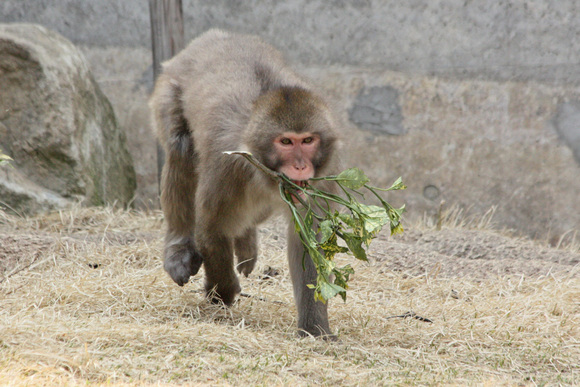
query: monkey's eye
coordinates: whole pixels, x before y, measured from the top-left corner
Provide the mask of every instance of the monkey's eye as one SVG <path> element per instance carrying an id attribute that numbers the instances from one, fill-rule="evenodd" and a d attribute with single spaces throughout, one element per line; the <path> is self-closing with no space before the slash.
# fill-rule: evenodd
<path id="1" fill-rule="evenodd" d="M 284 145 L 288 145 L 292 144 L 292 141 L 288 138 L 283 138 L 279 141 Z"/>
<path id="2" fill-rule="evenodd" d="M 307 144 L 312 142 L 313 140 L 313 138 L 312 137 L 308 137 L 303 139 L 303 143 L 306 143 Z"/>

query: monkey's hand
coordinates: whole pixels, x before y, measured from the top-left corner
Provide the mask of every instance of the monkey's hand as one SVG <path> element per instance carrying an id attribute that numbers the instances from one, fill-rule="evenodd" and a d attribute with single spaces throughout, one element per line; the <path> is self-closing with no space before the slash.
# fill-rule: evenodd
<path id="1" fill-rule="evenodd" d="M 197 251 L 192 243 L 190 243 L 170 245 L 166 247 L 165 252 L 164 269 L 174 281 L 180 286 L 182 286 L 189 281 L 189 278 L 198 272 L 203 262 L 201 254 Z"/>

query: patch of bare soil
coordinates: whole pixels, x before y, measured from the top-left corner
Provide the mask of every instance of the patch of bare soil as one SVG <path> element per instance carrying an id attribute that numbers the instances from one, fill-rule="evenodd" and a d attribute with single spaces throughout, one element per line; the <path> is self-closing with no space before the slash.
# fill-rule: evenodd
<path id="1" fill-rule="evenodd" d="M 439 230 L 421 229 L 406 230 L 401 236 L 389 237 L 384 233 L 372 243 L 369 257 L 386 269 L 414 276 L 426 274 L 450 277 L 457 276 L 479 280 L 507 275 L 523 275 L 529 277 L 545 276 L 551 274 L 563 274 L 575 277 L 580 276 L 580 254 L 570 249 L 555 249 L 524 238 L 512 237 L 495 231 L 453 228 Z M 63 236 L 62 231 L 51 233 L 45 230 L 26 229 L 20 226 L 17 231 L 10 233 L 0 227 L 0 275 L 4 276 L 35 264 L 43 253 L 64 243 L 73 245 L 79 243 L 116 246 L 133 244 L 144 241 L 154 241 L 162 238 L 162 231 L 140 232 L 129 233 L 125 230 L 103 232 L 95 235 L 81 230 L 74 230 Z M 285 246 L 284 227 L 278 218 L 266 224 L 260 231 L 261 235 L 262 248 L 283 250 Z"/>
<path id="2" fill-rule="evenodd" d="M 412 275 L 429 274 L 449 277 L 458 276 L 476 279 L 483 279 L 508 275 L 523 275 L 529 277 L 545 276 L 551 274 L 568 274 L 575 277 L 579 276 L 580 253 L 569 250 L 557 249 L 545 246 L 530 240 L 509 236 L 489 230 L 453 229 L 444 229 L 440 230 L 410 230 L 400 235 L 389 238 L 382 236 L 373 243 L 371 256 L 380 262 L 385 262 L 387 267 L 392 270 L 405 272 Z"/>
<path id="3" fill-rule="evenodd" d="M 44 260 L 42 258 L 49 251 L 54 250 L 64 245 L 73 246 L 83 244 L 119 246 L 128 246 L 145 241 L 151 241 L 160 237 L 155 233 L 147 233 L 137 232 L 133 233 L 121 232 L 105 232 L 101 234 L 94 235 L 83 233 L 74 233 L 64 236 L 60 233 L 51 233 L 32 229 L 27 232 L 23 230 L 19 230 L 14 232 L 7 232 L 0 226 L 0 282 L 2 282 L 4 277 L 15 274 L 22 270 L 31 268 Z"/>
<path id="4" fill-rule="evenodd" d="M 55 243 L 53 238 L 49 236 L 35 235 L 35 233 L 18 235 L 12 234 L 0 233 L 0 278 L 11 273 L 19 266 L 24 266 L 28 267 L 38 260 L 44 251 Z"/>

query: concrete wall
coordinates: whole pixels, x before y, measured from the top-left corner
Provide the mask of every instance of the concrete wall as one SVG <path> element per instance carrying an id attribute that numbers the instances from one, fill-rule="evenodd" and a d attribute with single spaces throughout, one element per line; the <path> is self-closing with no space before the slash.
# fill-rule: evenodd
<path id="1" fill-rule="evenodd" d="M 474 214 L 483 212 L 493 205 L 497 206 L 495 220 L 504 227 L 517 229 L 529 235 L 550 238 L 556 243 L 567 231 L 580 229 L 580 4 L 575 0 L 543 1 L 466 1 L 462 0 L 396 1 L 293 0 L 289 1 L 184 1 L 186 37 L 190 39 L 213 26 L 262 36 L 286 53 L 290 61 L 330 92 L 344 112 L 348 154 L 346 164 L 362 166 L 378 183 L 385 184 L 401 174 L 410 188 L 404 193 L 397 193 L 392 200 L 408 202 L 410 218 L 435 213 L 441 200 L 469 208 Z M 101 86 L 114 105 L 121 124 L 129 134 L 139 180 L 139 206 L 156 206 L 155 153 L 149 126 L 146 99 L 151 86 L 151 63 L 149 19 L 147 1 L 77 0 L 4 0 L 0 5 L 0 22 L 36 22 L 58 31 L 83 49 Z"/>
<path id="2" fill-rule="evenodd" d="M 436 0 L 422 1 L 349 0 L 235 1 L 205 1 L 183 0 L 187 38 L 191 39 L 210 28 L 218 27 L 262 35 L 284 50 L 290 58 L 306 65 L 323 65 L 338 64 L 425 74 L 503 80 L 529 80 L 567 82 L 580 82 L 580 4 L 575 0 L 541 1 L 493 1 Z M 109 0 L 4 0 L 0 7 L 0 22 L 28 21 L 42 24 L 56 30 L 77 44 L 102 47 L 113 46 L 150 48 L 148 2 L 144 0 L 113 1 Z"/>

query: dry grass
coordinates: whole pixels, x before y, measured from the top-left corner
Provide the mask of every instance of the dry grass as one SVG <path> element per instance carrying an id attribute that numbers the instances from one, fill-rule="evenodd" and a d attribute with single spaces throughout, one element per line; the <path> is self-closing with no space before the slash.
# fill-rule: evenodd
<path id="1" fill-rule="evenodd" d="M 341 337 L 337 344 L 295 335 L 295 314 L 282 239 L 275 240 L 277 224 L 271 224 L 261 233 L 262 247 L 259 267 L 249 279 L 242 279 L 242 288 L 253 297 L 242 297 L 234 307 L 225 309 L 207 304 L 200 292 L 203 284 L 200 275 L 183 288 L 176 286 L 163 271 L 160 256 L 162 227 L 161 214 L 78 208 L 70 211 L 34 219 L 15 218 L 0 212 L 0 236 L 36 238 L 40 251 L 24 247 L 14 266 L 0 274 L 0 385 L 183 385 L 339 385 L 424 384 L 580 384 L 580 282 L 577 275 L 549 275 L 531 279 L 521 276 L 476 280 L 438 276 L 434 273 L 417 276 L 389 270 L 388 262 L 357 263 L 347 302 L 333 301 L 330 308 L 331 324 Z M 414 319 L 388 318 L 410 310 L 435 321 L 431 324 Z M 257 277 L 268 266 L 280 268 L 281 274 L 268 282 Z"/>

